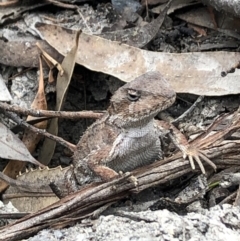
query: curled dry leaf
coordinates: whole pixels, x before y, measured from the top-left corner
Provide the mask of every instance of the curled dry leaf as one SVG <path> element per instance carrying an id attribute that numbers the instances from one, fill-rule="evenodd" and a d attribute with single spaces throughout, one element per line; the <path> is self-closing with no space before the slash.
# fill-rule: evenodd
<path id="1" fill-rule="evenodd" d="M 39 43 L 37 41 L 36 46 L 41 50 L 42 54 L 47 61 L 51 63 L 52 63 L 52 65 L 56 67 L 60 73 L 60 75 L 63 75 L 64 71 L 61 65 L 53 58 L 45 51 L 43 49 Z"/>
<path id="2" fill-rule="evenodd" d="M 56 107 L 56 111 L 58 111 L 62 109 L 64 104 L 66 95 L 71 79 L 76 60 L 80 33 L 80 31 L 78 31 L 75 36 L 75 42 L 69 53 L 67 54 L 62 63 L 62 67 L 64 71 L 63 74 L 59 72 L 58 74 L 57 81 L 56 90 L 57 94 Z M 39 161 L 47 165 L 51 159 L 55 149 L 56 142 L 53 141 L 49 139 L 45 139 L 42 150 L 41 151 L 39 157 Z M 58 118 L 53 118 L 55 119 L 52 119 L 48 128 L 48 132 L 54 135 L 58 135 Z"/>

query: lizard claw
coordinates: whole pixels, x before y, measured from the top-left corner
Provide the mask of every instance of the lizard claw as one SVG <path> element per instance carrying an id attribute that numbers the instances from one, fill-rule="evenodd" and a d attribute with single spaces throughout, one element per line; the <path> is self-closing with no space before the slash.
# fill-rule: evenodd
<path id="1" fill-rule="evenodd" d="M 186 159 L 188 157 L 190 164 L 192 169 L 195 170 L 195 165 L 194 161 L 196 161 L 202 173 L 205 174 L 206 172 L 201 160 L 201 159 L 205 161 L 207 163 L 216 171 L 217 167 L 216 166 L 206 155 L 203 151 L 199 150 L 191 145 L 186 148 L 184 148 L 183 153 L 183 158 Z"/>
<path id="2" fill-rule="evenodd" d="M 139 186 L 138 185 L 138 179 L 134 176 L 129 174 L 132 174 L 130 172 L 126 172 L 125 175 L 128 176 L 129 176 L 128 179 L 129 182 L 134 184 L 135 187 Z M 123 172 L 121 171 L 119 171 L 119 173 L 122 177 L 123 176 Z"/>

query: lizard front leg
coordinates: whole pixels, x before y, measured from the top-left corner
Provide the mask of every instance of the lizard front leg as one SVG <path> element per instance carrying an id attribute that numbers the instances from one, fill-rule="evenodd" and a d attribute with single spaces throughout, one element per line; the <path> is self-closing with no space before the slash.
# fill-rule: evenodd
<path id="1" fill-rule="evenodd" d="M 75 178 L 80 186 L 87 184 L 91 182 L 102 181 L 108 181 L 118 175 L 118 173 L 112 169 L 108 167 L 108 163 L 112 160 L 111 153 L 111 149 L 113 148 L 109 145 L 104 145 L 92 151 L 82 159 L 79 159 L 79 155 L 75 153 L 73 163 L 74 167 L 73 169 Z"/>
<path id="2" fill-rule="evenodd" d="M 100 150 L 96 151 L 88 156 L 88 166 L 95 175 L 101 178 L 102 181 L 108 181 L 117 176 L 118 176 L 118 173 L 112 169 L 107 166 L 107 163 L 111 161 L 111 159 L 112 159 L 110 154 L 112 147 L 110 146 L 106 146 Z"/>
<path id="3" fill-rule="evenodd" d="M 170 130 L 168 134 L 170 138 L 177 147 L 181 150 L 183 154 L 183 158 L 185 159 L 188 157 L 191 167 L 194 171 L 195 165 L 194 161 L 196 161 L 203 174 L 207 173 L 206 172 L 202 162 L 201 159 L 207 163 L 216 171 L 217 167 L 216 166 L 206 155 L 203 151 L 198 149 L 199 148 L 194 146 L 190 144 L 189 144 L 186 138 L 176 127 L 171 124 L 164 121 L 155 120 L 155 123 L 160 132 L 164 129 Z"/>

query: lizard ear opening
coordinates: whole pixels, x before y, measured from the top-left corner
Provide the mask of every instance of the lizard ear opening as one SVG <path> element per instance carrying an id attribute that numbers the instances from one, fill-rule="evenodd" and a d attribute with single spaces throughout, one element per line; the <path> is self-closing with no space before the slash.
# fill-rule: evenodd
<path id="1" fill-rule="evenodd" d="M 137 101 L 140 97 L 141 96 L 140 92 L 135 90 L 129 89 L 128 90 L 127 97 L 129 101 L 134 102 L 132 101 Z"/>

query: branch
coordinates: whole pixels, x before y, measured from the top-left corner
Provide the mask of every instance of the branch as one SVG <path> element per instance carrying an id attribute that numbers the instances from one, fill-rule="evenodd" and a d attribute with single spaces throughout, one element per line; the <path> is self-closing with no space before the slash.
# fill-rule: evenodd
<path id="1" fill-rule="evenodd" d="M 57 142 L 63 146 L 67 148 L 73 152 L 76 150 L 76 145 L 73 144 L 64 140 L 63 138 L 53 135 L 49 133 L 44 130 L 37 128 L 29 124 L 25 121 L 24 121 L 16 115 L 11 112 L 7 112 L 7 110 L 4 114 L 14 121 L 19 125 L 26 129 L 28 129 L 34 132 L 34 133 L 42 135 L 52 140 Z"/>
<path id="2" fill-rule="evenodd" d="M 16 236 L 20 239 L 22 239 L 34 234 L 45 228 L 52 227 L 65 227 L 92 215 L 93 211 L 102 206 L 121 199 L 126 196 L 132 193 L 137 193 L 151 187 L 168 182 L 181 176 L 192 172 L 188 160 L 181 159 L 181 153 L 174 154 L 174 156 L 163 161 L 159 161 L 148 166 L 136 170 L 123 176 L 106 183 L 94 183 L 73 194 L 69 195 L 57 202 L 35 213 L 29 215 L 12 224 L 0 229 L 0 240 L 11 241 L 15 240 Z M 227 141 L 216 147 L 219 151 L 215 152 L 212 152 L 211 156 L 216 164 L 222 168 L 227 168 L 233 166 L 240 165 L 240 157 L 236 156 L 240 154 L 240 141 Z M 128 178 L 132 175 L 137 178 L 138 182 L 137 188 Z M 196 171 L 200 174 L 200 169 Z M 209 149 L 210 153 L 213 149 Z M 221 154 L 225 152 L 225 156 Z"/>
<path id="3" fill-rule="evenodd" d="M 97 119 L 101 118 L 104 112 L 84 111 L 77 112 L 59 111 L 35 110 L 37 109 L 27 109 L 22 107 L 10 105 L 6 103 L 0 102 L 0 109 L 1 109 L 5 111 L 10 111 L 18 114 L 27 115 L 25 116 L 30 115 L 36 117 L 54 117 L 70 119 L 90 118 Z"/>
<path id="4" fill-rule="evenodd" d="M 159 161 L 152 164 L 135 170 L 109 182 L 105 183 L 93 183 L 51 205 L 35 213 L 28 215 L 14 223 L 0 229 L 0 240 L 5 241 L 13 241 L 17 238 L 22 239 L 34 234 L 45 228 L 52 227 L 65 227 L 92 215 L 95 210 L 102 206 L 121 199 L 126 196 L 132 193 L 137 193 L 151 187 L 168 182 L 194 171 L 190 169 L 189 161 L 182 158 L 182 154 L 179 152 L 163 161 Z M 204 135 L 202 139 L 198 138 L 191 143 L 204 147 L 204 150 L 216 165 L 220 168 L 227 168 L 236 166 L 240 167 L 240 140 L 222 140 L 229 133 L 235 131 L 239 128 L 239 120 L 233 115 L 232 122 L 228 127 L 210 136 Z M 137 179 L 138 185 L 130 181 L 131 174 Z M 196 170 L 196 173 L 200 173 L 200 170 Z M 218 123 L 220 123 L 218 118 Z"/>

